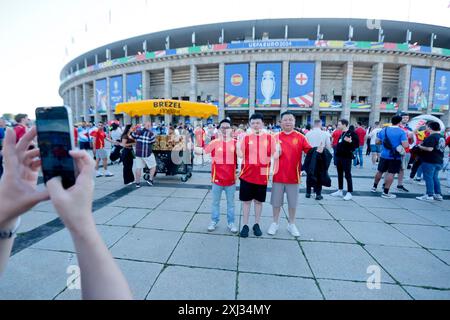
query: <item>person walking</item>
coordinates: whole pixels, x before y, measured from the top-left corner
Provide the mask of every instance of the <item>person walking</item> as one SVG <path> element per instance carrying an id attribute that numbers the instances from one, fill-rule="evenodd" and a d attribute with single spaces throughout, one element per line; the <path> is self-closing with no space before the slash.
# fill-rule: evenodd
<path id="1" fill-rule="evenodd" d="M 366 139 L 366 131 L 362 126 L 362 124 L 359 120 L 356 125 L 355 133 L 357 134 L 359 142 L 359 146 L 358 147 L 355 151 L 355 157 L 353 161 L 353 166 L 355 167 L 359 166 L 362 170 L 364 161 L 363 158 L 363 151 Z"/>
<path id="2" fill-rule="evenodd" d="M 140 179 L 142 174 L 142 170 L 147 166 L 150 170 L 150 178 L 146 181 L 148 185 L 153 186 L 153 178 L 155 174 L 157 165 L 155 157 L 152 151 L 152 145 L 156 142 L 156 138 L 151 129 L 151 122 L 146 121 L 143 128 L 136 130 L 136 126 L 130 130 L 132 131 L 131 136 L 136 142 L 136 164 L 135 179 L 136 188 L 140 188 Z"/>
<path id="3" fill-rule="evenodd" d="M 376 121 L 378 122 L 375 122 L 373 127 L 369 133 L 368 136 L 368 142 L 370 139 L 370 149 L 372 156 L 372 169 L 376 170 L 377 168 L 377 163 L 379 162 L 381 153 L 381 145 L 377 144 L 376 143 L 378 133 L 382 130 L 380 127 L 380 122 Z"/>

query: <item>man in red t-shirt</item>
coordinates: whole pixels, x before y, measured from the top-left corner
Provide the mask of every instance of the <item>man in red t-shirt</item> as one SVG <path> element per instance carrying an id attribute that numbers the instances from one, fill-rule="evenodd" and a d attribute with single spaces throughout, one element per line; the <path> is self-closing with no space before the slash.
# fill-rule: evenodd
<path id="1" fill-rule="evenodd" d="M 262 210 L 262 203 L 265 202 L 270 165 L 271 156 L 275 153 L 275 139 L 269 134 L 262 132 L 264 126 L 262 114 L 253 114 L 250 118 L 250 125 L 252 132 L 244 136 L 238 143 L 237 151 L 240 158 L 243 158 L 240 176 L 240 189 L 239 198 L 243 203 L 243 227 L 241 231 L 240 236 L 244 238 L 248 237 L 249 229 L 248 225 L 251 203 L 254 202 L 255 214 L 255 223 L 253 227 L 254 236 L 261 236 L 262 234 L 259 224 Z"/>
<path id="2" fill-rule="evenodd" d="M 333 155 L 333 161 L 335 166 L 337 166 L 337 159 L 336 155 L 337 147 L 339 140 L 343 132 L 339 129 L 335 129 L 332 134 L 332 139 Z"/>
<path id="3" fill-rule="evenodd" d="M 357 167 L 358 161 L 361 169 L 363 168 L 363 150 L 366 139 L 366 130 L 362 127 L 362 123 L 358 121 L 356 125 L 355 133 L 356 133 L 359 139 L 359 147 L 354 151 L 355 157 L 353 161 L 353 166 Z"/>
<path id="4" fill-rule="evenodd" d="M 16 136 L 16 143 L 26 134 L 29 122 L 28 116 L 25 114 L 18 114 L 15 116 L 15 120 L 17 124 L 14 128 L 14 129 Z"/>
<path id="5" fill-rule="evenodd" d="M 281 116 L 281 126 L 283 131 L 277 135 L 276 139 L 279 146 L 274 156 L 275 160 L 273 180 L 271 196 L 271 203 L 273 207 L 273 222 L 268 230 L 268 235 L 275 235 L 279 226 L 279 217 L 281 208 L 283 204 L 284 192 L 287 196 L 289 216 L 288 230 L 292 236 L 296 237 L 300 236 L 299 232 L 295 224 L 296 209 L 299 191 L 302 155 L 308 153 L 312 148 L 304 135 L 294 130 L 295 124 L 295 116 L 292 112 L 286 111 Z"/>
<path id="6" fill-rule="evenodd" d="M 232 137 L 232 133 L 231 122 L 226 119 L 220 122 L 219 127 L 218 139 L 211 141 L 204 149 L 205 154 L 211 154 L 212 162 L 211 170 L 212 194 L 213 200 L 212 204 L 211 221 L 208 227 L 208 231 L 214 231 L 220 219 L 220 202 L 222 191 L 225 191 L 227 202 L 227 216 L 228 228 L 231 233 L 237 233 L 238 230 L 235 224 L 235 213 L 234 198 L 236 187 L 236 163 L 237 159 L 236 146 L 236 141 Z"/>
<path id="7" fill-rule="evenodd" d="M 111 139 L 107 137 L 104 130 L 104 126 L 103 122 L 98 122 L 97 126 L 97 130 L 95 130 L 90 133 L 90 136 L 94 138 L 93 143 L 93 152 L 96 158 L 96 177 L 103 177 L 101 176 L 111 177 L 114 175 L 107 170 L 108 162 L 108 154 L 105 148 L 105 140 L 110 141 L 108 142 L 114 143 Z M 101 159 L 103 163 L 103 174 L 99 170 L 99 163 Z"/>

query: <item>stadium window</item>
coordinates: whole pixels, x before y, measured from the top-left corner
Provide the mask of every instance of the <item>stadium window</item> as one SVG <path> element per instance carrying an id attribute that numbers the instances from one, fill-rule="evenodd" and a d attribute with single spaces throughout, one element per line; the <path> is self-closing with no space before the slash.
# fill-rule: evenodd
<path id="1" fill-rule="evenodd" d="M 185 96 L 181 97 L 181 100 L 184 101 L 189 101 L 189 96 Z"/>
<path id="2" fill-rule="evenodd" d="M 368 97 L 366 96 L 360 96 L 359 99 L 359 103 L 365 103 L 363 104 L 367 103 L 368 99 Z"/>
<path id="3" fill-rule="evenodd" d="M 334 102 L 338 102 L 341 103 L 342 101 L 342 96 L 340 95 L 334 95 L 333 98 Z"/>
<path id="4" fill-rule="evenodd" d="M 321 102 L 328 102 L 328 96 L 326 95 L 321 95 Z"/>
<path id="5" fill-rule="evenodd" d="M 388 97 L 382 97 L 381 102 L 384 103 L 388 103 L 389 99 Z"/>

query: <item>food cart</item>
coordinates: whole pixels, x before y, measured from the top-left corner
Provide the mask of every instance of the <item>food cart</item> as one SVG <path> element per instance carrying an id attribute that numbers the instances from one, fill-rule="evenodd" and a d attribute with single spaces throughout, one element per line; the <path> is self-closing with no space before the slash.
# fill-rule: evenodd
<path id="1" fill-rule="evenodd" d="M 156 173 L 166 174 L 170 176 L 182 174 L 181 181 L 185 182 L 192 176 L 193 158 L 193 144 L 189 135 L 158 135 L 152 149 L 157 163 Z M 198 118 L 207 118 L 218 115 L 218 110 L 216 106 L 209 104 L 185 101 L 159 99 L 157 100 L 146 100 L 121 103 L 116 106 L 115 114 L 126 113 L 131 117 L 148 115 L 153 116 L 169 114 L 176 116 L 190 116 Z M 149 171 L 148 168 L 144 170 L 144 179 L 149 180 Z"/>

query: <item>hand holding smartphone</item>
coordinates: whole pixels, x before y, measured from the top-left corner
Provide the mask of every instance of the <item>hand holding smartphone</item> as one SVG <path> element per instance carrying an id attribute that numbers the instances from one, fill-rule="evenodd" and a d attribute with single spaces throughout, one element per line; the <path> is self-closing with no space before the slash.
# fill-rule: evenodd
<path id="1" fill-rule="evenodd" d="M 69 151 L 74 149 L 73 129 L 71 111 L 68 107 L 62 106 L 58 107 L 42 107 L 36 109 L 36 122 L 38 142 L 44 178 L 45 183 L 54 177 L 61 177 L 63 186 L 66 190 L 75 184 L 77 172 L 74 160 L 69 154 Z"/>

